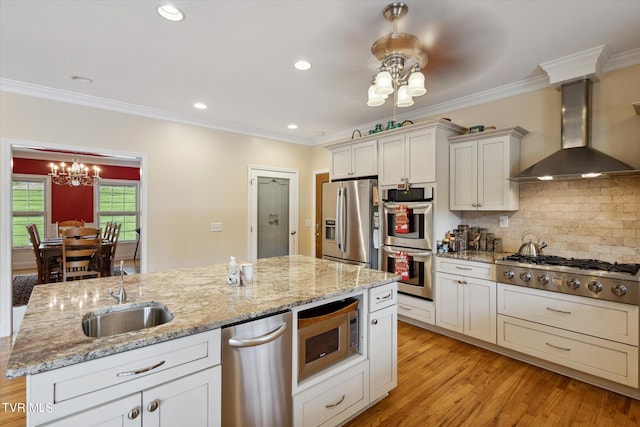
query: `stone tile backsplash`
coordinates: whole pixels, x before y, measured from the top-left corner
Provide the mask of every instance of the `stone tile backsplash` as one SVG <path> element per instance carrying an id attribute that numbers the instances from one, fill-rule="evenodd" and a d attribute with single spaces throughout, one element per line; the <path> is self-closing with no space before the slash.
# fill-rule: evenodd
<path id="1" fill-rule="evenodd" d="M 516 252 L 522 243 L 521 236 L 524 231 L 534 230 L 548 246 L 543 250 L 543 254 L 577 258 L 592 258 L 610 262 L 633 263 L 640 263 L 640 176 L 635 176 L 611 178 L 523 183 L 520 184 L 520 209 L 516 212 L 462 212 L 463 223 L 472 226 L 485 227 L 498 238 L 503 238 L 503 252 Z M 508 215 L 510 225 L 506 228 L 499 228 L 499 215 Z"/>

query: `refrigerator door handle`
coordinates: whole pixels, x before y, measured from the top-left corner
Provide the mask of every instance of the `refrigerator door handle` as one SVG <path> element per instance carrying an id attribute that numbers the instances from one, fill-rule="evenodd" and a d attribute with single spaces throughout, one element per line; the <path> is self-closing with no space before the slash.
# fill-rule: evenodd
<path id="1" fill-rule="evenodd" d="M 340 188 L 338 192 L 338 197 L 337 210 L 338 208 L 337 218 L 338 224 L 337 229 L 337 233 L 338 247 L 342 252 L 346 252 L 346 188 Z"/>
<path id="2" fill-rule="evenodd" d="M 342 189 L 340 186 L 336 194 L 336 216 L 335 214 L 336 222 L 336 243 L 339 250 L 342 250 L 341 243 L 342 228 L 341 213 L 341 197 Z"/>

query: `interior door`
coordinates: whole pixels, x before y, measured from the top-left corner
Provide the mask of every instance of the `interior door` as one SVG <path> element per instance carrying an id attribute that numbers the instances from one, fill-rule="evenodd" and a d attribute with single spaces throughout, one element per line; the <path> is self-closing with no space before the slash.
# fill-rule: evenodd
<path id="1" fill-rule="evenodd" d="M 249 166 L 249 259 L 254 259 L 284 255 L 296 254 L 298 249 L 297 225 L 298 221 L 298 172 L 294 170 Z"/>
<path id="2" fill-rule="evenodd" d="M 322 217 L 323 193 L 323 183 L 329 182 L 329 172 L 316 174 L 315 185 L 315 258 L 322 258 L 322 248 L 323 234 Z"/>
<path id="3" fill-rule="evenodd" d="M 289 255 L 289 200 L 290 180 L 285 178 L 258 177 L 257 183 L 258 187 L 257 198 L 258 205 L 257 216 L 258 221 L 257 226 L 257 257 L 262 258 Z"/>

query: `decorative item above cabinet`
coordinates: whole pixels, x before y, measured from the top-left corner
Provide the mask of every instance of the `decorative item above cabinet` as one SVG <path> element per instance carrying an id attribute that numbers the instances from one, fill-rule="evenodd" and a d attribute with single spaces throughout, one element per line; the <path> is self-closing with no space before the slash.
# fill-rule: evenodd
<path id="1" fill-rule="evenodd" d="M 508 128 L 450 137 L 450 211 L 472 210 L 495 211 L 515 211 L 519 209 L 519 183 L 508 180 L 510 176 L 519 171 L 520 139 L 529 132 L 518 126 Z"/>

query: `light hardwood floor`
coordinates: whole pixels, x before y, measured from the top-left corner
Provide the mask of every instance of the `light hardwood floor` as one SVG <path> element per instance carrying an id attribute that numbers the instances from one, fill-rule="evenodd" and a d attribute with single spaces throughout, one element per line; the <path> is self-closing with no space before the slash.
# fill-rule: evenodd
<path id="1" fill-rule="evenodd" d="M 404 323 L 398 322 L 398 387 L 386 398 L 347 425 L 351 427 L 362 426 L 543 426 L 640 426 L 640 402 L 482 349 Z M 25 379 L 6 380 L 3 375 L 0 381 L 0 402 L 16 403 L 25 401 Z M 25 413 L 13 413 L 0 407 L 0 425 L 8 427 L 24 426 Z M 0 343 L 0 364 L 3 374 L 11 349 L 11 338 L 1 338 Z"/>

